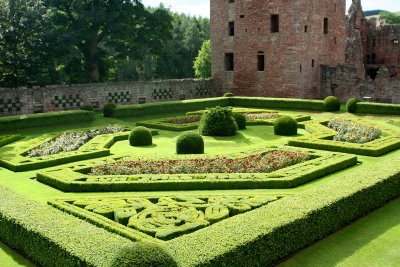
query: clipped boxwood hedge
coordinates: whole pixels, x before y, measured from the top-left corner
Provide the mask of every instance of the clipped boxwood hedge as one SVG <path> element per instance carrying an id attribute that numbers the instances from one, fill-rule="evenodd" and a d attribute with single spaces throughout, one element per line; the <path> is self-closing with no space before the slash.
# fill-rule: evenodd
<path id="1" fill-rule="evenodd" d="M 57 210 L 49 206 L 37 203 L 27 199 L 8 189 L 0 185 L 0 240 L 12 248 L 17 250 L 29 259 L 40 266 L 63 266 L 67 267 L 84 266 L 107 266 L 112 263 L 116 252 L 131 244 L 131 242 L 120 236 L 112 234 L 105 230 L 97 227 L 89 223 Z"/>
<path id="2" fill-rule="evenodd" d="M 176 144 L 176 153 L 179 154 L 203 154 L 204 152 L 204 141 L 202 137 L 199 133 L 195 132 L 185 132 L 178 137 Z"/>
<path id="3" fill-rule="evenodd" d="M 359 99 L 355 98 L 351 98 L 347 101 L 346 105 L 346 109 L 348 113 L 356 113 L 357 111 L 357 104 L 359 101 Z"/>
<path id="4" fill-rule="evenodd" d="M 182 266 L 272 266 L 278 261 L 286 256 L 323 238 L 337 231 L 346 225 L 375 209 L 400 196 L 400 156 L 390 161 L 382 162 L 360 169 L 319 186 L 259 208 L 244 215 L 233 217 L 223 223 L 213 225 L 205 229 L 170 241 L 169 244 L 175 252 L 175 259 Z M 210 246 L 203 245 L 212 242 Z"/>
<path id="5" fill-rule="evenodd" d="M 274 125 L 274 131 L 275 135 L 290 136 L 297 135 L 297 121 L 293 118 L 289 116 L 283 116 L 275 120 Z"/>
<path id="6" fill-rule="evenodd" d="M 94 120 L 94 112 L 90 111 L 80 110 L 74 110 L 76 111 L 71 111 L 53 112 L 38 114 L 23 115 L 3 117 L 0 117 L 0 131 L 21 129 L 25 128 L 45 126 L 60 124 L 64 124 L 80 122 L 88 122 Z"/>
<path id="7" fill-rule="evenodd" d="M 324 111 L 325 107 L 324 102 L 321 100 L 297 99 L 289 98 L 274 98 L 252 97 L 230 97 L 229 100 L 229 105 L 233 106 L 244 107 L 263 108 L 294 109 L 309 110 L 313 110 Z"/>
<path id="8" fill-rule="evenodd" d="M 182 112 L 204 109 L 209 107 L 222 106 L 229 106 L 229 98 L 221 98 L 211 98 L 190 100 L 172 101 L 168 102 L 128 105 L 118 106 L 115 110 L 114 108 L 113 117 L 134 117 L 146 115 L 163 113 Z"/>
<path id="9" fill-rule="evenodd" d="M 0 147 L 3 146 L 4 146 L 10 143 L 14 142 L 23 138 L 22 136 L 18 134 L 13 134 L 15 135 L 6 135 L 0 136 Z"/>
<path id="10" fill-rule="evenodd" d="M 373 114 L 379 114 L 396 115 L 400 115 L 400 104 L 388 104 L 380 103 L 362 102 L 358 102 L 356 105 L 356 112 L 358 113 Z"/>
<path id="11" fill-rule="evenodd" d="M 129 142 L 131 146 L 148 146 L 152 145 L 152 135 L 151 131 L 147 128 L 142 126 L 137 126 L 130 132 L 129 137 Z"/>
<path id="12" fill-rule="evenodd" d="M 329 96 L 324 99 L 325 111 L 332 112 L 341 110 L 340 109 L 341 104 L 340 101 L 337 97 L 333 96 Z"/>

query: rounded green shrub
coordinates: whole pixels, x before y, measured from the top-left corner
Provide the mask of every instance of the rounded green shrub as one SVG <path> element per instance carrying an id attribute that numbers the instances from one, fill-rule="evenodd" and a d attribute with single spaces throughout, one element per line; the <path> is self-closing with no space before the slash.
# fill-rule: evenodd
<path id="1" fill-rule="evenodd" d="M 234 116 L 235 121 L 237 124 L 239 130 L 247 129 L 246 128 L 246 124 L 247 120 L 245 115 L 241 113 L 233 113 L 233 118 Z"/>
<path id="2" fill-rule="evenodd" d="M 324 99 L 325 110 L 330 112 L 335 111 L 339 111 L 340 109 L 340 105 L 341 105 L 340 101 L 337 97 L 333 96 L 329 96 Z"/>
<path id="3" fill-rule="evenodd" d="M 346 108 L 348 113 L 356 113 L 357 107 L 357 105 L 356 105 L 359 101 L 359 99 L 355 98 L 351 98 L 347 101 L 346 106 Z"/>
<path id="4" fill-rule="evenodd" d="M 116 105 L 112 103 L 108 103 L 104 105 L 103 110 L 103 116 L 106 117 L 111 117 L 113 114 L 114 110 L 116 107 Z"/>
<path id="5" fill-rule="evenodd" d="M 93 111 L 93 107 L 89 105 L 85 105 L 83 106 L 79 109 L 89 111 Z"/>
<path id="6" fill-rule="evenodd" d="M 235 135 L 238 129 L 237 123 L 235 121 L 232 114 L 232 110 L 228 108 L 224 107 L 214 107 L 216 108 L 211 108 L 205 112 L 202 116 L 199 127 L 199 131 L 201 135 L 208 136 L 231 136 Z"/>
<path id="7" fill-rule="evenodd" d="M 297 121 L 291 117 L 287 116 L 283 116 L 275 120 L 274 125 L 274 131 L 275 135 L 289 136 L 293 135 L 297 135 Z"/>
<path id="8" fill-rule="evenodd" d="M 152 145 L 152 135 L 151 131 L 147 128 L 142 126 L 138 126 L 133 129 L 129 135 L 129 142 L 131 146 L 147 146 Z"/>
<path id="9" fill-rule="evenodd" d="M 235 95 L 233 93 L 227 92 L 222 96 L 225 97 L 232 97 Z"/>
<path id="10" fill-rule="evenodd" d="M 109 266 L 112 267 L 176 267 L 177 264 L 171 255 L 167 252 L 166 248 L 162 245 L 154 243 L 147 241 L 141 241 L 128 245 L 117 251 L 111 262 Z"/>
<path id="11" fill-rule="evenodd" d="M 179 154 L 203 154 L 204 152 L 204 141 L 202 137 L 199 133 L 191 131 L 190 132 L 186 132 L 180 135 L 177 140 L 176 147 L 176 153 Z"/>

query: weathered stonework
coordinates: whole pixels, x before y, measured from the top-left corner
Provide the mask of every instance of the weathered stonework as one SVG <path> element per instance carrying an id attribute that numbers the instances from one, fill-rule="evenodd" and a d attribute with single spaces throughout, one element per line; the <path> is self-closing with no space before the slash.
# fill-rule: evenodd
<path id="1" fill-rule="evenodd" d="M 320 71 L 319 65 L 323 64 L 333 66 L 345 62 L 345 0 L 297 0 L 291 1 L 257 0 L 249 1 L 239 0 L 229 1 L 211 0 L 212 77 L 223 91 L 230 91 L 237 95 L 256 96 L 313 98 L 319 97 Z M 234 71 L 228 71 L 225 65 L 225 53 L 233 53 L 234 60 Z M 264 55 L 265 61 L 265 70 L 259 71 L 258 67 L 258 55 Z M 279 15 L 279 32 L 273 32 L 274 24 L 272 15 Z M 234 22 L 234 36 L 229 36 L 229 22 Z"/>
<path id="2" fill-rule="evenodd" d="M 169 80 L 150 82 L 136 82 L 91 84 L 59 85 L 42 87 L 24 88 L 0 88 L 0 115 L 12 115 L 78 109 L 83 106 L 88 105 L 92 106 L 96 109 L 102 108 L 106 103 L 111 102 L 120 105 L 179 100 L 209 97 L 217 96 L 217 92 L 212 80 L 208 79 L 204 80 L 185 79 L 183 80 Z"/>

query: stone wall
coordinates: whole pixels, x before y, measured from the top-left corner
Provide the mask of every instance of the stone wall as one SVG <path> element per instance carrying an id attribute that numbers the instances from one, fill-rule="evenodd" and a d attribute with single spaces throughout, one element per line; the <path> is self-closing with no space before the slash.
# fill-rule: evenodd
<path id="1" fill-rule="evenodd" d="M 359 98 L 361 100 L 391 103 L 400 103 L 400 79 L 397 77 L 393 77 L 390 70 L 384 66 L 380 68 L 375 79 L 374 80 L 368 77 L 364 79 L 359 78 L 357 68 L 346 65 L 340 65 L 336 67 L 321 66 L 321 73 L 320 96 L 325 97 L 329 95 L 333 95 L 338 97 L 344 102 L 353 97 Z"/>
<path id="2" fill-rule="evenodd" d="M 188 79 L 182 80 L 169 80 L 150 82 L 135 82 L 92 84 L 60 85 L 56 85 L 43 87 L 23 88 L 0 88 L 0 116 L 46 112 L 78 109 L 83 106 L 90 105 L 97 109 L 101 109 L 106 103 L 111 102 L 118 105 L 133 104 L 190 99 L 210 97 L 213 97 L 219 94 L 211 79 L 202 80 Z"/>

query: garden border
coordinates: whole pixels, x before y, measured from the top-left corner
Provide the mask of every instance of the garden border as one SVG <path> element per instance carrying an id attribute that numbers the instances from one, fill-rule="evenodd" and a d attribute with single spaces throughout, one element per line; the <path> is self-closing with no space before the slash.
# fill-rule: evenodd
<path id="1" fill-rule="evenodd" d="M 93 161 L 85 163 L 71 164 L 62 168 L 54 168 L 38 172 L 36 175 L 37 180 L 65 192 L 87 192 L 144 191 L 193 190 L 258 189 L 275 189 L 290 188 L 298 186 L 332 173 L 348 168 L 357 164 L 357 157 L 353 155 L 312 150 L 302 150 L 313 154 L 315 158 L 304 162 L 269 173 L 252 173 L 248 174 L 244 173 L 220 174 L 179 174 L 171 175 L 165 174 L 155 175 L 147 174 L 129 176 L 125 175 L 90 176 L 87 173 L 93 165 L 99 165 L 100 161 Z M 252 154 L 261 153 L 270 150 L 277 150 L 278 148 L 261 149 L 248 151 L 245 156 Z M 230 158 L 243 157 L 243 153 L 229 155 Z M 192 154 L 191 158 L 198 158 L 200 157 Z M 114 159 L 117 160 L 121 159 L 121 156 Z M 283 150 L 288 150 L 288 148 L 280 148 Z M 103 159 L 103 163 L 108 162 Z"/>
<path id="2" fill-rule="evenodd" d="M 18 144 L 14 147 L 12 155 L 4 154 L 0 155 L 0 166 L 4 167 L 15 172 L 27 171 L 45 168 L 68 163 L 73 162 L 90 159 L 107 156 L 111 154 L 109 149 L 115 142 L 128 139 L 129 131 L 124 131 L 124 132 L 112 134 L 104 134 L 96 136 L 76 150 L 68 152 L 64 152 L 52 155 L 37 157 L 28 157 L 24 154 L 43 143 L 51 140 L 63 133 L 59 133 L 49 134 L 40 136 L 29 141 L 29 144 L 19 145 Z M 158 134 L 158 130 L 152 130 L 152 134 L 154 135 Z M 99 129 L 97 128 L 89 128 L 87 129 L 79 129 L 82 130 Z M 74 130 L 66 132 L 74 132 L 79 130 Z M 129 130 L 127 127 L 125 130 Z"/>
<path id="3" fill-rule="evenodd" d="M 363 144 L 359 144 L 339 141 L 330 140 L 337 132 L 323 125 L 330 120 L 314 120 L 303 124 L 306 131 L 312 133 L 312 135 L 289 140 L 288 145 L 296 147 L 300 147 L 323 150 L 347 153 L 368 156 L 378 157 L 400 148 L 400 135 L 393 130 L 385 128 L 381 126 L 374 126 L 382 131 L 383 137 Z M 347 120 L 351 120 L 358 123 L 366 124 L 365 120 L 359 119 L 358 120 L 346 118 Z M 371 125 L 371 122 L 366 125 Z"/>

